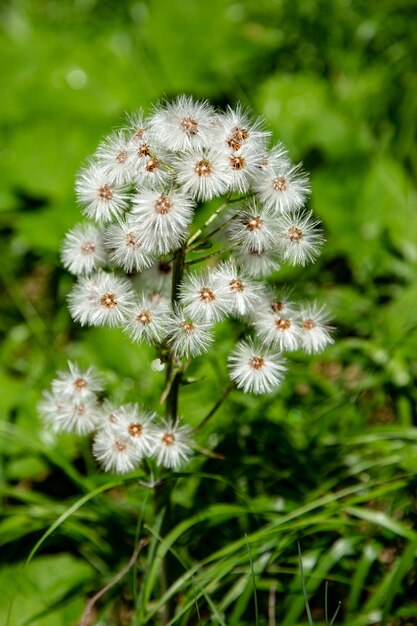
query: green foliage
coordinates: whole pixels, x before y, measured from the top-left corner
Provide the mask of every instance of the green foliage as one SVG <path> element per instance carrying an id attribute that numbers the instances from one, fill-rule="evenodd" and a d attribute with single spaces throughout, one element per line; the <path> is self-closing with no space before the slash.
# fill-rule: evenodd
<path id="1" fill-rule="evenodd" d="M 415 530 L 417 449 L 416 407 L 417 195 L 415 35 L 411 26 L 415 8 L 411 1 L 352 2 L 244 0 L 172 1 L 25 0 L 0 4 L 0 52 L 3 87 L 0 94 L 1 146 L 0 236 L 1 246 L 0 462 L 1 518 L 0 612 L 9 626 L 73 625 L 79 620 L 86 600 L 111 580 L 130 559 L 138 536 L 147 540 L 134 568 L 96 604 L 97 616 L 110 624 L 213 624 L 274 626 L 291 626 L 308 623 L 297 546 L 300 541 L 306 594 L 314 624 L 325 624 L 325 580 L 329 581 L 328 617 L 342 604 L 335 623 L 356 626 L 416 623 L 417 613 L 413 601 L 417 539 Z M 276 275 L 276 285 L 293 282 L 300 297 L 318 297 L 334 310 L 337 343 L 318 359 L 295 354 L 286 383 L 275 397 L 257 398 L 234 392 L 198 438 L 205 452 L 194 459 L 185 473 L 168 477 L 166 490 L 144 484 L 144 471 L 120 480 L 101 475 L 92 461 L 88 443 L 71 436 L 53 436 L 42 427 L 35 411 L 41 392 L 68 359 L 98 366 L 115 401 L 140 400 L 157 408 L 164 377 L 151 370 L 152 349 L 135 347 L 119 331 L 73 327 L 65 303 L 72 280 L 60 267 L 59 248 L 64 232 L 80 219 L 73 192 L 74 174 L 104 133 L 121 122 L 124 112 L 147 106 L 157 98 L 185 91 L 222 104 L 242 100 L 267 118 L 276 139 L 282 139 L 312 174 L 312 207 L 323 221 L 328 242 L 320 262 L 302 271 L 286 268 Z M 191 365 L 189 376 L 198 381 L 183 388 L 179 411 L 197 425 L 224 390 L 225 360 L 237 333 L 231 324 L 219 327 L 216 353 Z"/>

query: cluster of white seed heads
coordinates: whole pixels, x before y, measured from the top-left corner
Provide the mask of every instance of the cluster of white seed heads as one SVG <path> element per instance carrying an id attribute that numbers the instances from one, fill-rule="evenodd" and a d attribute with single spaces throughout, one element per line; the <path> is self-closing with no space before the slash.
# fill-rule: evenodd
<path id="1" fill-rule="evenodd" d="M 317 219 L 304 206 L 310 191 L 308 176 L 299 165 L 292 164 L 282 143 L 268 148 L 270 135 L 259 118 L 254 120 L 240 107 L 217 112 L 209 103 L 182 96 L 173 101 L 158 104 L 147 119 L 140 113 L 128 118 L 128 126 L 107 136 L 77 178 L 76 194 L 87 221 L 74 227 L 66 236 L 62 249 L 62 264 L 79 278 L 69 296 L 69 308 L 73 319 L 83 325 L 122 327 L 134 342 L 146 341 L 154 345 L 161 360 L 168 359 L 180 370 L 182 361 L 206 352 L 213 341 L 213 326 L 229 316 L 240 318 L 252 328 L 249 338 L 240 340 L 228 360 L 229 373 L 236 386 L 246 392 L 267 393 L 280 386 L 286 370 L 283 353 L 301 349 L 309 353 L 321 352 L 332 341 L 326 309 L 313 303 L 294 303 L 285 290 L 279 294 L 269 293 L 261 279 L 276 271 L 283 262 L 302 266 L 316 259 L 324 240 Z M 92 397 L 59 393 L 57 388 L 60 377 L 45 397 L 41 411 L 58 429 L 84 433 L 97 431 L 93 451 L 106 470 L 129 471 L 146 455 L 155 456 L 161 465 L 177 468 L 190 454 L 189 430 L 175 421 L 156 428 L 153 417 L 132 405 L 109 410 Z M 207 203 L 217 198 L 221 199 L 201 228 L 191 231 L 193 219 L 207 216 Z M 122 425 L 141 424 L 140 436 L 121 434 Z M 90 374 L 88 387 L 93 394 L 95 377 Z M 103 417 L 103 413 L 116 416 L 115 421 Z M 203 271 L 194 271 L 196 264 L 203 264 Z"/>

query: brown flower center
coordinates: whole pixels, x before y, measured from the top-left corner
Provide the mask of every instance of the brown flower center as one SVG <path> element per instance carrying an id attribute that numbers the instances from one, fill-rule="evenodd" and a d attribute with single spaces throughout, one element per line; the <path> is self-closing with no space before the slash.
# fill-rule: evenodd
<path id="1" fill-rule="evenodd" d="M 170 447 L 171 447 L 175 444 L 176 438 L 174 434 L 172 433 L 165 433 L 162 438 L 162 442 L 165 446 Z"/>
<path id="2" fill-rule="evenodd" d="M 263 221 L 260 216 L 254 216 L 249 219 L 249 220 L 245 221 L 244 225 L 246 226 L 246 229 L 252 232 L 261 228 Z"/>
<path id="3" fill-rule="evenodd" d="M 140 139 L 142 138 L 144 133 L 144 129 L 142 127 L 138 127 L 133 135 L 132 139 Z"/>
<path id="4" fill-rule="evenodd" d="M 195 166 L 195 171 L 198 176 L 202 177 L 206 177 L 211 175 L 213 170 L 212 166 L 209 160 L 205 159 L 202 159 L 197 162 Z"/>
<path id="5" fill-rule="evenodd" d="M 244 284 L 238 279 L 234 279 L 229 282 L 230 290 L 233 292 L 238 293 L 242 293 L 244 290 Z"/>
<path id="6" fill-rule="evenodd" d="M 139 423 L 130 423 L 128 427 L 128 431 L 131 437 L 137 437 L 141 435 L 143 431 L 143 426 Z"/>
<path id="7" fill-rule="evenodd" d="M 158 167 L 159 166 L 159 162 L 157 158 L 156 157 L 152 157 L 147 163 L 145 168 L 148 173 L 154 172 Z"/>
<path id="8" fill-rule="evenodd" d="M 198 132 L 198 123 L 196 119 L 189 116 L 182 118 L 181 125 L 181 127 L 183 131 L 189 135 L 195 136 Z"/>
<path id="9" fill-rule="evenodd" d="M 95 244 L 92 242 L 84 242 L 81 246 L 80 250 L 82 255 L 88 255 L 94 253 L 96 248 Z"/>
<path id="10" fill-rule="evenodd" d="M 307 319 L 303 321 L 303 328 L 306 330 L 312 330 L 315 326 L 315 322 L 311 319 Z"/>
<path id="11" fill-rule="evenodd" d="M 117 439 L 114 444 L 117 451 L 119 452 L 123 452 L 126 450 L 127 446 L 123 441 Z"/>
<path id="12" fill-rule="evenodd" d="M 125 242 L 127 246 L 134 248 L 136 248 L 138 243 L 137 239 L 137 235 L 133 232 L 131 231 L 125 235 Z"/>
<path id="13" fill-rule="evenodd" d="M 172 268 L 171 264 L 167 262 L 160 261 L 158 266 L 158 270 L 163 274 L 167 275 L 171 273 Z"/>
<path id="14" fill-rule="evenodd" d="M 272 187 L 274 191 L 284 191 L 288 189 L 288 185 L 287 180 L 283 177 L 277 177 L 272 180 Z"/>
<path id="15" fill-rule="evenodd" d="M 106 185 L 106 184 L 100 187 L 97 190 L 99 198 L 103 200 L 110 201 L 113 197 L 113 192 L 108 185 Z"/>
<path id="16" fill-rule="evenodd" d="M 183 329 L 184 330 L 186 334 L 190 335 L 195 331 L 195 327 L 193 323 L 182 322 L 180 325 L 181 329 Z"/>
<path id="17" fill-rule="evenodd" d="M 273 312 L 278 313 L 282 311 L 284 307 L 284 303 L 279 301 L 278 301 L 275 300 L 270 303 L 270 307 Z"/>
<path id="18" fill-rule="evenodd" d="M 78 417 L 81 417 L 85 415 L 86 411 L 86 406 L 82 404 L 77 406 L 76 405 L 75 412 Z"/>
<path id="19" fill-rule="evenodd" d="M 279 319 L 275 320 L 275 325 L 278 330 L 283 330 L 281 331 L 288 330 L 291 326 L 291 320 L 287 319 Z"/>
<path id="20" fill-rule="evenodd" d="M 302 230 L 297 227 L 293 226 L 288 229 L 287 238 L 291 241 L 300 241 L 303 237 L 303 235 Z"/>
<path id="21" fill-rule="evenodd" d="M 76 378 L 78 379 L 74 380 L 73 384 L 77 391 L 78 389 L 79 391 L 87 387 L 87 383 L 85 379 L 81 378 Z"/>
<path id="22" fill-rule="evenodd" d="M 244 168 L 246 164 L 246 163 L 245 159 L 241 156 L 231 156 L 230 158 L 230 162 L 232 169 L 236 170 L 240 170 Z"/>
<path id="23" fill-rule="evenodd" d="M 155 209 L 156 213 L 163 215 L 166 215 L 171 209 L 173 205 L 173 203 L 169 196 L 165 195 L 161 195 L 155 202 Z"/>
<path id="24" fill-rule="evenodd" d="M 128 155 L 129 154 L 125 151 L 121 151 L 117 154 L 116 159 L 117 163 L 122 164 L 123 164 L 127 161 Z"/>
<path id="25" fill-rule="evenodd" d="M 100 304 L 104 307 L 108 309 L 111 309 L 116 307 L 117 305 L 117 301 L 116 294 L 110 293 L 106 293 L 101 296 L 100 300 Z"/>
<path id="26" fill-rule="evenodd" d="M 259 356 L 254 356 L 249 360 L 249 364 L 251 368 L 258 371 L 264 367 L 265 362 L 263 358 Z"/>
<path id="27" fill-rule="evenodd" d="M 144 143 L 142 144 L 141 144 L 137 151 L 138 156 L 141 157 L 149 156 L 150 154 L 150 148 L 148 144 Z"/>
<path id="28" fill-rule="evenodd" d="M 203 302 L 210 302 L 215 301 L 216 297 L 213 291 L 209 288 L 202 288 L 199 292 L 199 299 Z"/>
<path id="29" fill-rule="evenodd" d="M 152 317 L 151 313 L 148 311 L 144 310 L 137 314 L 136 319 L 137 322 L 145 326 L 149 325 L 151 321 Z"/>

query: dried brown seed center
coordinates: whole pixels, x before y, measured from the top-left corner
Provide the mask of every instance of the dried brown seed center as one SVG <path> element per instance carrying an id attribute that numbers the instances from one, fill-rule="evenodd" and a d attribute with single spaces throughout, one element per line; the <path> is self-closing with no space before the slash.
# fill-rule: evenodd
<path id="1" fill-rule="evenodd" d="M 287 319 L 279 319 L 275 320 L 275 325 L 278 330 L 288 330 L 291 326 L 291 320 Z"/>
<path id="2" fill-rule="evenodd" d="M 198 123 L 196 119 L 189 116 L 182 118 L 181 125 L 181 127 L 183 131 L 189 135 L 195 136 L 198 132 Z"/>
<path id="3" fill-rule="evenodd" d="M 142 127 L 138 127 L 133 135 L 132 139 L 140 139 L 142 138 L 144 134 L 144 130 Z"/>
<path id="4" fill-rule="evenodd" d="M 238 293 L 242 293 L 244 290 L 244 284 L 238 279 L 234 279 L 229 282 L 229 285 L 232 292 Z"/>
<path id="5" fill-rule="evenodd" d="M 148 144 L 144 143 L 142 144 L 141 144 L 137 151 L 138 156 L 140 157 L 149 156 L 150 154 L 150 148 Z"/>
<path id="6" fill-rule="evenodd" d="M 91 254 L 95 252 L 96 248 L 95 244 L 92 242 L 87 242 L 83 243 L 80 249 L 82 255 L 87 255 Z"/>
<path id="7" fill-rule="evenodd" d="M 100 300 L 100 304 L 104 307 L 108 309 L 115 308 L 117 305 L 117 301 L 116 294 L 110 293 L 106 293 L 101 296 Z"/>
<path id="8" fill-rule="evenodd" d="M 139 423 L 133 423 L 129 424 L 128 429 L 129 434 L 133 437 L 137 437 L 141 435 L 143 431 L 143 426 Z"/>
<path id="9" fill-rule="evenodd" d="M 158 168 L 159 164 L 158 158 L 154 157 L 147 162 L 146 167 L 146 171 L 149 172 L 153 172 Z"/>
<path id="10" fill-rule="evenodd" d="M 213 170 L 212 166 L 209 160 L 205 159 L 202 159 L 197 162 L 195 166 L 195 171 L 198 176 L 202 177 L 206 177 L 211 175 Z"/>
<path id="11" fill-rule="evenodd" d="M 244 157 L 240 156 L 234 156 L 230 157 L 230 162 L 232 169 L 236 170 L 240 170 L 244 168 L 246 164 Z"/>
<path id="12" fill-rule="evenodd" d="M 303 238 L 303 234 L 301 229 L 294 226 L 288 229 L 288 231 L 287 238 L 291 241 L 299 241 Z"/>
<path id="13" fill-rule="evenodd" d="M 126 450 L 127 446 L 123 441 L 117 439 L 114 444 L 117 451 L 119 452 L 123 452 Z"/>
<path id="14" fill-rule="evenodd" d="M 132 232 L 127 233 L 125 237 L 125 241 L 126 245 L 133 248 L 137 247 L 138 243 L 137 236 L 134 232 L 130 231 Z"/>
<path id="15" fill-rule="evenodd" d="M 213 301 L 217 298 L 211 288 L 204 288 L 199 291 L 199 297 L 202 302 L 211 302 Z"/>
<path id="16" fill-rule="evenodd" d="M 303 328 L 306 330 L 311 330 L 316 326 L 315 322 L 311 319 L 307 319 L 303 321 Z"/>
<path id="17" fill-rule="evenodd" d="M 165 446 L 170 447 L 171 447 L 175 444 L 176 438 L 174 434 L 172 433 L 165 433 L 162 438 L 162 442 Z"/>
<path id="18" fill-rule="evenodd" d="M 101 199 L 109 201 L 113 198 L 113 192 L 108 185 L 105 184 L 98 188 L 98 195 Z"/>
<path id="19" fill-rule="evenodd" d="M 161 273 L 167 275 L 171 273 L 172 267 L 170 263 L 161 261 L 160 263 L 159 261 L 158 269 Z"/>
<path id="20" fill-rule="evenodd" d="M 239 127 L 235 127 L 232 132 L 231 134 L 231 138 L 237 142 L 241 142 L 247 140 L 249 137 L 249 131 L 245 128 Z"/>
<path id="21" fill-rule="evenodd" d="M 277 177 L 272 180 L 272 187 L 274 191 L 284 191 L 288 189 L 288 185 L 287 180 L 283 177 Z"/>
<path id="22" fill-rule="evenodd" d="M 136 319 L 137 322 L 145 326 L 150 324 L 152 317 L 151 313 L 148 310 L 144 310 L 137 314 Z"/>
<path id="23" fill-rule="evenodd" d="M 246 229 L 252 232 L 256 230 L 260 229 L 263 224 L 263 222 L 262 218 L 258 216 L 254 216 L 245 222 Z"/>
<path id="24" fill-rule="evenodd" d="M 122 164 L 126 163 L 128 156 L 128 155 L 127 151 L 121 151 L 117 154 L 116 159 L 117 163 Z"/>
<path id="25" fill-rule="evenodd" d="M 85 379 L 81 378 L 77 378 L 73 383 L 74 387 L 78 390 L 81 390 L 87 387 L 87 383 Z"/>
<path id="26" fill-rule="evenodd" d="M 258 371 L 264 367 L 265 362 L 263 358 L 259 356 L 254 356 L 250 359 L 249 364 L 251 368 Z"/>
<path id="27" fill-rule="evenodd" d="M 278 313 L 282 311 L 284 307 L 284 303 L 279 301 L 273 301 L 270 303 L 270 307 L 273 312 Z"/>
<path id="28" fill-rule="evenodd" d="M 86 406 L 82 404 L 77 406 L 76 405 L 75 412 L 78 417 L 81 417 L 85 415 L 86 411 Z"/>
<path id="29" fill-rule="evenodd" d="M 156 213 L 163 215 L 169 213 L 173 205 L 172 201 L 169 197 L 165 195 L 161 195 L 155 202 L 155 207 Z"/>
<path id="30" fill-rule="evenodd" d="M 195 330 L 195 325 L 192 323 L 183 322 L 180 326 L 188 335 L 192 334 Z"/>

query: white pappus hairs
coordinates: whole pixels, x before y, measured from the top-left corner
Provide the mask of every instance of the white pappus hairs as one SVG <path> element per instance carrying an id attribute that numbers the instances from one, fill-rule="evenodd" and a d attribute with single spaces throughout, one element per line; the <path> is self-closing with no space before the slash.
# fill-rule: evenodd
<path id="1" fill-rule="evenodd" d="M 162 401 L 167 401 L 163 417 L 141 404 L 142 381 L 132 373 L 138 397 L 120 404 L 107 396 L 102 378 L 92 367 L 81 367 L 69 360 L 67 370 L 59 372 L 39 403 L 39 411 L 45 425 L 57 432 L 93 435 L 93 456 L 105 471 L 122 474 L 134 471 L 148 457 L 158 472 L 180 469 L 190 458 L 194 447 L 188 414 L 179 420 L 176 405 L 181 385 L 199 380 L 184 374 L 194 358 L 199 358 L 214 347 L 218 324 L 229 323 L 226 332 L 237 344 L 227 358 L 219 342 L 216 357 L 230 377 L 230 387 L 254 394 L 277 392 L 287 372 L 286 354 L 299 350 L 317 355 L 333 343 L 330 315 L 325 306 L 302 300 L 296 289 L 281 286 L 278 273 L 282 264 L 302 267 L 316 260 L 324 243 L 320 222 L 306 205 L 310 192 L 309 177 L 300 164 L 292 163 L 287 148 L 279 141 L 273 145 L 264 118 L 254 116 L 239 104 L 220 112 L 206 100 L 182 95 L 156 104 L 148 116 L 141 110 L 129 115 L 122 128 L 101 139 L 97 149 L 77 175 L 74 192 L 86 221 L 74 225 L 65 236 L 61 249 L 62 264 L 78 278 L 67 298 L 72 320 L 84 326 L 105 326 L 121 328 L 120 340 L 151 345 L 143 352 L 145 360 L 151 353 L 149 372 L 161 379 Z"/>

